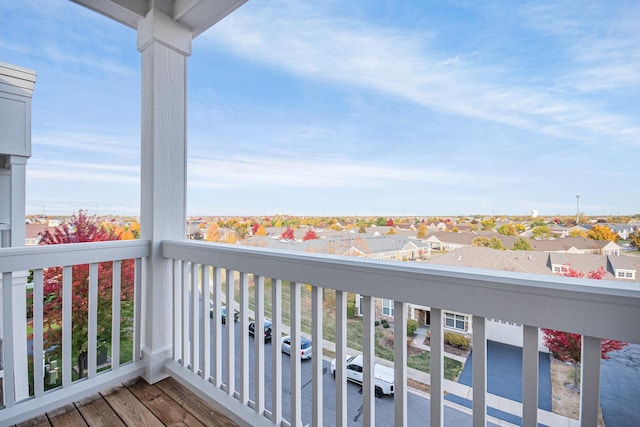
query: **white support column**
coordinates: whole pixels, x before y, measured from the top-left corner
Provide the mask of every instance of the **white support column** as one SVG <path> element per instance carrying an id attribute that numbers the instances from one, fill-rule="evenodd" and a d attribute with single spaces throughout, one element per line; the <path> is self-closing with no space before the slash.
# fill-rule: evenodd
<path id="1" fill-rule="evenodd" d="M 602 340 L 598 338 L 583 335 L 582 339 L 580 381 L 580 427 L 597 426 L 598 420 L 600 381 L 601 359 L 601 346 Z"/>
<path id="2" fill-rule="evenodd" d="M 152 10 L 138 24 L 138 49 L 142 55 L 142 108 L 141 141 L 142 150 L 141 181 L 141 238 L 151 240 L 151 252 L 144 291 L 146 296 L 145 321 L 142 354 L 148 368 L 143 378 L 152 383 L 164 379 L 163 365 L 172 355 L 172 292 L 171 285 L 172 273 L 170 260 L 161 257 L 160 246 L 164 239 L 185 239 L 186 206 L 187 148 L 186 99 L 187 93 L 187 58 L 191 52 L 192 32 L 157 10 Z"/>
<path id="3" fill-rule="evenodd" d="M 394 301 L 394 369 L 395 373 L 394 388 L 394 426 L 407 426 L 407 334 L 407 304 L 400 301 Z"/>
<path id="4" fill-rule="evenodd" d="M 539 404 L 538 400 L 539 394 L 539 384 L 538 386 L 539 370 L 538 337 L 539 333 L 538 327 L 523 325 L 523 357 L 522 361 L 523 371 L 523 404 L 522 423 L 523 427 L 536 427 L 538 423 L 537 413 Z"/>
<path id="5" fill-rule="evenodd" d="M 375 357 L 375 333 L 374 326 L 375 310 L 373 297 L 365 295 L 362 301 L 363 317 L 362 321 L 363 335 L 363 378 L 362 392 L 363 426 L 370 426 L 375 425 L 375 403 L 374 399 L 375 387 L 375 377 L 374 373 Z"/>
<path id="6" fill-rule="evenodd" d="M 16 399 L 20 400 L 28 397 L 29 393 L 28 381 L 26 311 L 26 288 L 28 277 L 28 271 L 13 272 L 13 313 L 14 317 L 13 334 L 15 360 L 15 381 Z M 9 202 L 6 206 L 11 231 L 9 241 L 9 247 L 21 247 L 26 245 L 26 229 L 25 224 L 26 210 L 25 206 L 26 186 L 26 165 L 28 158 L 24 156 L 11 155 L 6 157 L 6 167 L 8 171 L 8 180 L 4 189 L 8 189 Z M 0 194 L 4 193 L 0 189 Z"/>
<path id="7" fill-rule="evenodd" d="M 482 427 L 486 426 L 486 422 L 487 408 L 486 404 L 487 382 L 486 369 L 487 371 L 487 353 L 486 332 L 485 325 L 487 320 L 483 317 L 474 315 L 472 318 L 473 326 L 473 335 L 472 342 L 473 346 L 472 359 L 473 364 L 472 375 L 473 401 L 472 405 L 473 415 L 473 427 Z"/>
<path id="8" fill-rule="evenodd" d="M 443 338 L 443 322 L 442 309 L 431 307 L 430 311 L 431 315 L 430 340 L 431 355 L 430 366 L 430 377 L 431 381 L 430 386 L 431 395 L 430 408 L 430 427 L 440 427 L 444 425 L 443 396 L 444 371 L 443 352 L 444 347 Z"/>
<path id="9" fill-rule="evenodd" d="M 31 154 L 31 102 L 37 74 L 31 70 L 0 62 L 0 145 L 0 224 L 5 224 L 0 229 L 0 246 L 21 247 L 25 245 L 26 234 L 25 219 L 26 181 L 26 163 Z M 27 358 L 26 325 L 26 301 L 25 296 L 28 271 L 13 272 L 12 279 L 13 288 L 12 293 L 13 326 L 11 332 L 13 341 L 15 384 L 15 399 L 20 400 L 29 397 Z M 2 278 L 0 278 L 0 290 L 2 283 Z M 10 231 L 6 231 L 7 223 Z M 0 329 L 0 339 L 3 333 Z M 11 337 L 4 337 L 5 341 Z"/>

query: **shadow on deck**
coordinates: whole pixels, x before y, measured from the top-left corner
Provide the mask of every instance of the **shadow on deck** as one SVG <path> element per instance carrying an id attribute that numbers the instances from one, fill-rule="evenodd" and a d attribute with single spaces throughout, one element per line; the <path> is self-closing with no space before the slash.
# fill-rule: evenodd
<path id="1" fill-rule="evenodd" d="M 18 424 L 18 426 L 158 426 L 173 425 L 231 427 L 237 425 L 173 379 L 170 377 L 153 385 L 148 384 L 140 378 L 118 385 L 82 400 Z"/>

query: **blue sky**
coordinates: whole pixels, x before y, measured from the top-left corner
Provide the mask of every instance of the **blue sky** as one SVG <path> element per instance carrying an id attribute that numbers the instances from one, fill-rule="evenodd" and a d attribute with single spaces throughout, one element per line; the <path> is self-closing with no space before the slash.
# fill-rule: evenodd
<path id="1" fill-rule="evenodd" d="M 580 210 L 588 215 L 640 213 L 640 3 L 636 1 L 408 1 L 252 1 L 194 40 L 189 66 L 189 149 L 188 215 L 406 215 L 527 214 L 536 209 L 543 215 L 576 214 L 576 195 L 580 194 Z M 27 213 L 67 214 L 81 209 L 100 214 L 139 215 L 140 188 L 140 60 L 134 31 L 65 0 L 0 1 L 0 61 L 36 70 L 38 76 L 33 100 L 32 155 L 27 167 Z"/>

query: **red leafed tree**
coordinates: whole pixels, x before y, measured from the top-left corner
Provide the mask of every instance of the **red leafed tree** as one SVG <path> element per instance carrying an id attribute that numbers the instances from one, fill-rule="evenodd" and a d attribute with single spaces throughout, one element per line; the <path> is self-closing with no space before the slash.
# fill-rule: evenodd
<path id="1" fill-rule="evenodd" d="M 318 237 L 315 231 L 311 228 L 310 227 L 303 237 L 303 241 L 318 239 Z"/>
<path id="2" fill-rule="evenodd" d="M 257 232 L 260 225 L 258 222 L 254 222 L 252 225 L 251 230 L 253 235 L 256 235 L 256 231 Z"/>
<path id="3" fill-rule="evenodd" d="M 284 240 L 295 240 L 294 230 L 292 228 L 288 227 L 283 231 L 283 232 L 280 238 Z"/>
<path id="4" fill-rule="evenodd" d="M 581 354 L 582 336 L 578 334 L 564 332 L 543 328 L 542 331 L 544 335 L 544 343 L 554 355 L 561 360 L 573 363 L 574 367 L 574 389 L 578 391 L 578 370 L 581 360 Z M 609 358 L 608 353 L 621 349 L 629 343 L 606 339 L 601 340 L 601 356 L 604 360 Z M 563 266 L 561 275 L 567 277 L 580 278 L 584 277 L 584 273 L 575 270 L 569 265 Z M 587 273 L 587 278 L 597 280 L 602 280 L 606 273 L 602 266 L 595 270 Z"/>
<path id="5" fill-rule="evenodd" d="M 89 216 L 82 210 L 71 217 L 69 221 L 51 232 L 47 231 L 43 234 L 40 244 L 45 245 L 119 240 L 120 236 L 112 230 L 97 226 L 95 216 Z M 72 266 L 72 306 L 71 310 L 72 330 L 72 352 L 79 355 L 87 351 L 88 327 L 89 264 Z M 43 273 L 44 305 L 44 339 L 47 345 L 61 344 L 62 327 L 63 271 L 62 267 L 46 268 Z M 112 296 L 113 262 L 100 262 L 98 266 L 98 298 L 97 339 L 99 348 L 109 348 L 111 343 L 112 323 Z M 134 260 L 126 260 L 121 263 L 121 337 L 125 340 L 130 333 L 133 320 Z"/>
<path id="6" fill-rule="evenodd" d="M 388 218 L 385 225 L 388 226 L 394 226 L 394 220 L 392 218 Z"/>

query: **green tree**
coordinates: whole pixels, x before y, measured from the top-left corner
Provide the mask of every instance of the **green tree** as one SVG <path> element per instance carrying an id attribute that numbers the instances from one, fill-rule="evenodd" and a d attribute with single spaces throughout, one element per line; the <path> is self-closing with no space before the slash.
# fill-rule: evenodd
<path id="1" fill-rule="evenodd" d="M 497 237 L 493 237 L 490 241 L 488 247 L 493 249 L 500 250 L 506 250 L 501 240 Z"/>
<path id="2" fill-rule="evenodd" d="M 537 226 L 532 229 L 532 234 L 536 239 L 540 239 L 548 237 L 550 234 L 550 230 L 549 226 L 545 225 L 541 225 L 543 226 Z"/>
<path id="3" fill-rule="evenodd" d="M 521 237 L 519 237 L 514 243 L 512 249 L 513 250 L 521 250 L 528 251 L 532 250 L 531 244 L 530 243 L 528 239 Z"/>
<path id="4" fill-rule="evenodd" d="M 376 220 L 376 225 L 379 227 L 385 226 L 385 225 L 387 221 L 386 219 L 382 217 L 378 217 Z"/>

